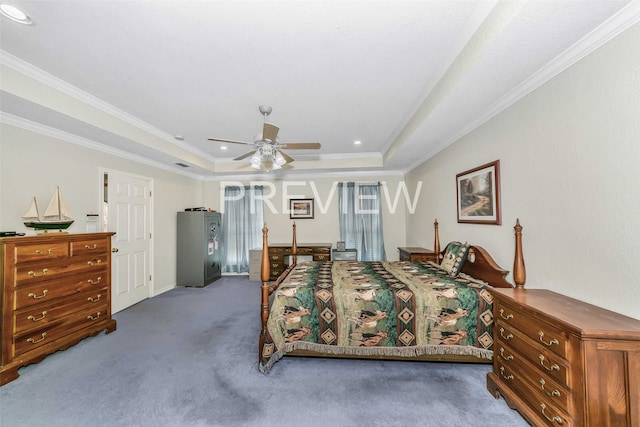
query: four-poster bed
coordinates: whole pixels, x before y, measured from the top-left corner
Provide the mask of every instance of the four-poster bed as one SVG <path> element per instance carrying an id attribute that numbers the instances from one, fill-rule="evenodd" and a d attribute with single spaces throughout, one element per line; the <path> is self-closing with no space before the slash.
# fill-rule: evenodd
<path id="1" fill-rule="evenodd" d="M 294 222 L 291 264 L 274 283 L 269 282 L 268 228 L 263 227 L 261 329 L 259 348 L 259 369 L 265 373 L 284 355 L 468 362 L 491 363 L 493 355 L 493 321 L 491 288 L 513 288 L 505 278 L 507 274 L 481 246 L 451 242 L 441 253 L 437 220 L 435 226 L 434 250 L 443 261 L 446 257 L 453 264 L 410 261 L 372 262 L 335 261 L 297 263 L 296 227 Z M 517 288 L 524 285 L 524 265 L 520 240 L 522 235 L 516 227 L 516 255 L 514 263 L 514 277 Z"/>

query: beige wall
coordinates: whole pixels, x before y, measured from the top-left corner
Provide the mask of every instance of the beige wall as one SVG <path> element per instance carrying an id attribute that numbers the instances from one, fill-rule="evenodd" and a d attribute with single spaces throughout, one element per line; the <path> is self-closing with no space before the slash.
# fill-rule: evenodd
<path id="1" fill-rule="evenodd" d="M 440 222 L 442 240 L 463 239 L 486 247 L 503 267 L 511 269 L 513 256 L 513 226 L 518 216 L 524 228 L 524 253 L 527 270 L 527 288 L 547 288 L 640 319 L 640 219 L 640 192 L 637 185 L 640 180 L 640 25 L 636 25 L 583 59 L 495 118 L 409 173 L 406 179 L 413 184 L 420 180 L 431 183 L 416 215 L 407 215 L 407 244 L 424 244 L 423 236 L 430 231 L 430 225 L 420 219 L 437 217 Z M 503 226 L 456 224 L 455 174 L 496 159 L 501 161 Z"/>
<path id="2" fill-rule="evenodd" d="M 394 208 L 396 192 L 403 181 L 403 176 L 394 175 L 381 177 L 363 176 L 346 176 L 285 179 L 260 181 L 256 178 L 255 184 L 264 185 L 265 203 L 265 221 L 269 229 L 269 243 L 291 243 L 292 223 L 288 211 L 288 200 L 294 198 L 313 198 L 315 202 L 314 219 L 302 219 L 296 220 L 297 239 L 298 243 L 332 243 L 334 249 L 339 239 L 338 198 L 337 182 L 352 181 L 368 182 L 375 181 L 386 182 L 390 203 L 387 203 L 387 198 L 382 191 L 383 205 L 383 227 L 387 260 L 398 260 L 397 247 L 405 244 L 405 216 L 406 206 L 403 192 Z M 233 181 L 208 181 L 205 185 L 205 205 L 215 210 L 223 211 L 223 202 L 220 198 L 220 194 L 224 194 L 220 188 Z M 248 185 L 251 181 L 236 181 L 234 185 Z"/>
<path id="3" fill-rule="evenodd" d="M 199 180 L 176 174 L 32 132 L 2 124 L 0 128 L 0 230 L 7 230 L 34 233 L 23 225 L 20 219 L 28 208 L 32 197 L 36 195 L 40 210 L 45 209 L 57 184 L 61 188 L 75 222 L 68 230 L 73 233 L 86 232 L 86 213 L 101 213 L 102 168 L 148 177 L 153 181 L 153 259 L 152 263 L 153 293 L 157 294 L 175 286 L 176 276 L 176 212 L 185 208 L 202 205 L 203 183 Z"/>

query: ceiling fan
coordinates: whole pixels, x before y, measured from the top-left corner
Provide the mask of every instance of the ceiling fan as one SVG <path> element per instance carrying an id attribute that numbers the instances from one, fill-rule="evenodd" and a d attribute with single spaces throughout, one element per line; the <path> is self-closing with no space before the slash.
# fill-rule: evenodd
<path id="1" fill-rule="evenodd" d="M 319 149 L 322 144 L 314 142 L 280 142 L 277 138 L 279 127 L 266 121 L 272 110 L 272 106 L 260 105 L 259 110 L 264 118 L 264 122 L 262 134 L 258 136 L 254 142 L 248 142 L 217 138 L 208 138 L 208 140 L 222 142 L 255 146 L 255 149 L 251 151 L 233 159 L 234 160 L 241 160 L 251 156 L 251 167 L 268 171 L 275 169 L 279 169 L 284 165 L 292 162 L 296 159 L 294 159 L 281 150 L 284 149 Z"/>

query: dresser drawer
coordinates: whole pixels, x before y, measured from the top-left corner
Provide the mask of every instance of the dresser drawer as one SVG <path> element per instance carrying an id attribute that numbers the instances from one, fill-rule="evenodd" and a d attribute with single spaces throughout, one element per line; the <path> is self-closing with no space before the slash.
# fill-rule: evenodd
<path id="1" fill-rule="evenodd" d="M 527 383 L 531 389 L 535 390 L 540 399 L 544 399 L 554 404 L 564 411 L 568 412 L 571 396 L 569 391 L 545 374 L 540 372 L 538 368 L 532 365 L 522 356 L 517 351 L 501 342 L 497 342 L 494 355 L 497 363 L 517 373 L 521 381 Z"/>
<path id="2" fill-rule="evenodd" d="M 314 255 L 330 254 L 331 251 L 329 247 L 316 247 L 318 248 L 313 248 L 313 251 Z"/>
<path id="3" fill-rule="evenodd" d="M 15 287 L 41 282 L 47 280 L 85 271 L 89 272 L 99 270 L 103 270 L 107 264 L 108 254 L 94 256 L 81 261 L 68 259 L 53 263 L 41 263 L 36 266 L 32 265 L 24 265 L 16 268 L 15 281 Z"/>
<path id="4" fill-rule="evenodd" d="M 104 239 L 96 239 L 94 240 L 85 240 L 83 241 L 71 242 L 71 256 L 96 255 L 105 254 L 109 250 L 110 242 Z"/>
<path id="5" fill-rule="evenodd" d="M 570 417 L 546 398 L 541 397 L 530 388 L 526 380 L 520 376 L 520 372 L 513 366 L 506 365 L 500 362 L 495 364 L 496 374 L 511 388 L 516 391 L 526 404 L 540 419 L 544 424 L 535 423 L 535 425 L 539 425 L 571 427 L 575 425 Z"/>
<path id="6" fill-rule="evenodd" d="M 284 253 L 285 249 L 280 247 L 269 247 L 268 250 L 269 255 L 284 255 Z"/>
<path id="7" fill-rule="evenodd" d="M 501 320 L 498 320 L 495 326 L 499 335 L 497 343 L 499 345 L 503 342 L 513 348 L 517 348 L 519 353 L 541 372 L 547 375 L 563 385 L 569 387 L 570 383 L 569 373 L 570 371 L 569 363 L 563 359 L 552 353 L 541 349 L 531 343 L 530 339 L 514 328 L 504 324 Z"/>
<path id="8" fill-rule="evenodd" d="M 498 301 L 496 307 L 496 317 L 503 322 L 516 328 L 528 337 L 537 342 L 549 350 L 566 359 L 570 345 L 569 336 L 560 329 L 528 313 L 523 312 Z"/>
<path id="9" fill-rule="evenodd" d="M 17 264 L 34 261 L 46 261 L 52 259 L 64 258 L 69 256 L 69 244 L 65 242 L 52 243 L 43 243 L 37 243 L 26 245 L 15 246 L 15 263 Z"/>
<path id="10" fill-rule="evenodd" d="M 109 318 L 109 312 L 106 300 L 100 305 L 86 308 L 82 311 L 73 314 L 58 322 L 46 325 L 36 330 L 31 331 L 15 336 L 14 343 L 15 356 L 19 356 L 55 341 L 81 329 L 90 327 Z"/>
<path id="11" fill-rule="evenodd" d="M 15 308 L 19 309 L 38 304 L 45 303 L 63 297 L 92 289 L 98 289 L 106 282 L 107 276 L 106 265 L 101 270 L 94 272 L 88 272 L 83 274 L 61 279 L 56 281 L 46 281 L 16 288 L 14 292 L 15 300 Z"/>
<path id="12" fill-rule="evenodd" d="M 49 324 L 56 323 L 68 316 L 86 309 L 93 306 L 102 306 L 107 300 L 107 294 L 108 288 L 104 287 L 103 288 L 86 292 L 70 297 L 36 305 L 15 311 L 14 316 L 15 334 L 20 334 L 26 331 L 41 328 Z"/>
<path id="13" fill-rule="evenodd" d="M 313 257 L 313 261 L 329 261 L 331 258 L 330 254 L 314 254 Z"/>

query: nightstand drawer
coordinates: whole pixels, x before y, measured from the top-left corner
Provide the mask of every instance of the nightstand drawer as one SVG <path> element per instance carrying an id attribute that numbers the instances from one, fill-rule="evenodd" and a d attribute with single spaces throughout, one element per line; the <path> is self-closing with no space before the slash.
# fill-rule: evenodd
<path id="1" fill-rule="evenodd" d="M 425 248 L 419 247 L 398 247 L 399 253 L 399 261 L 418 261 L 425 262 L 429 261 L 438 263 L 438 258 L 436 253 L 431 250 Z"/>

